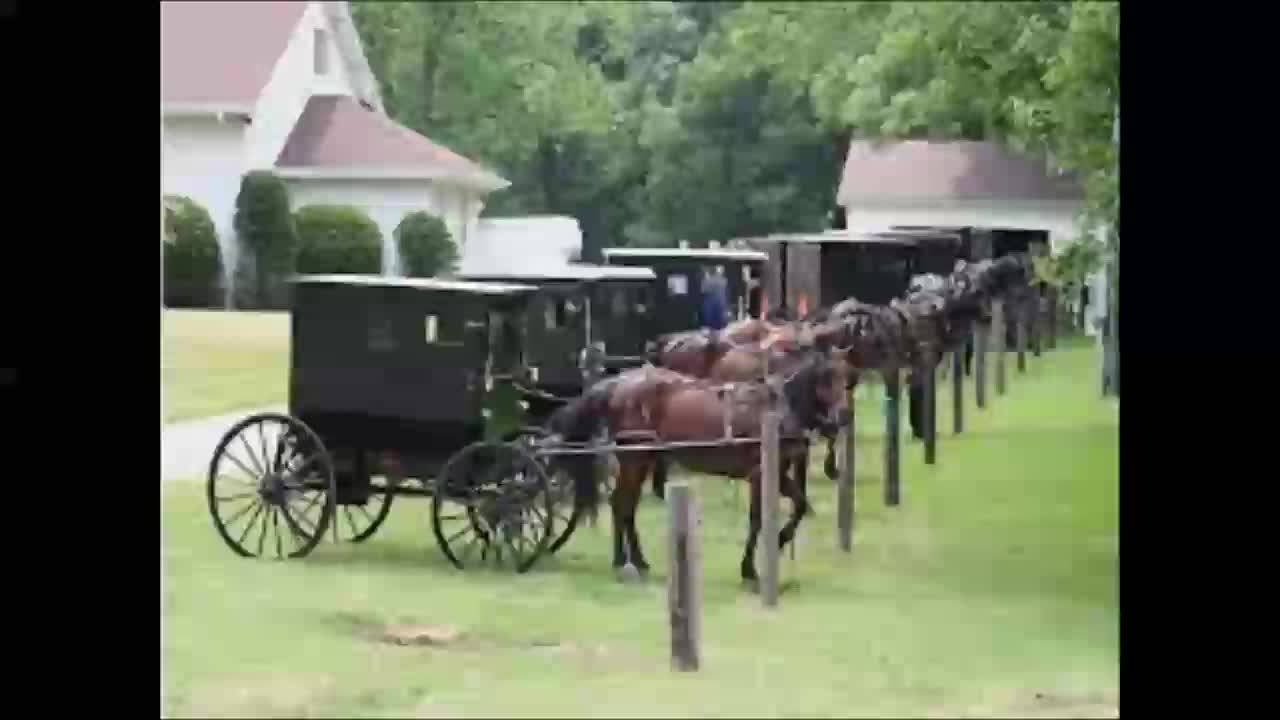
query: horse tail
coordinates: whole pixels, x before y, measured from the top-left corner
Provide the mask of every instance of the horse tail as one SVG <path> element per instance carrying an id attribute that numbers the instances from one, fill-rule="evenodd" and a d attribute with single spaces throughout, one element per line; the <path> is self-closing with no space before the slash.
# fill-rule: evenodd
<path id="1" fill-rule="evenodd" d="M 615 386 L 615 378 L 609 378 L 595 384 L 580 396 L 554 411 L 548 421 L 548 429 L 569 442 L 585 443 L 593 439 L 604 425 L 608 416 L 608 404 Z M 595 471 L 595 455 L 570 455 L 561 457 L 559 462 L 573 479 L 575 503 L 578 507 L 586 510 L 590 516 L 595 517 L 601 498 Z"/>

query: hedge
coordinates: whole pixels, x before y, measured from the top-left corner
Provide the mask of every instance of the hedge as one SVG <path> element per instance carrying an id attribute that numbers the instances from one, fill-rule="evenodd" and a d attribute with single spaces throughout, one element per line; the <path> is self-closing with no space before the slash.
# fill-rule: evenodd
<path id="1" fill-rule="evenodd" d="M 403 273 L 410 277 L 431 277 L 450 272 L 455 269 L 458 258 L 457 250 L 445 225 L 440 219 L 424 211 L 416 211 L 406 215 L 395 229 L 394 234 Z"/>
<path id="2" fill-rule="evenodd" d="M 215 226 L 207 210 L 197 202 L 186 196 L 165 196 L 165 229 L 173 241 L 164 245 L 163 255 L 164 296 L 166 305 L 172 307 L 222 307 L 222 260 Z"/>
<path id="3" fill-rule="evenodd" d="M 293 216 L 299 239 L 299 248 L 296 260 L 296 272 L 304 274 L 381 274 L 382 235 L 376 223 L 359 208 L 347 206 L 311 205 L 299 209 Z"/>
<path id="4" fill-rule="evenodd" d="M 293 271 L 293 263 L 298 244 L 298 239 L 290 212 L 288 191 L 284 181 L 269 171 L 254 171 L 243 176 L 237 200 L 234 224 L 242 249 L 239 255 L 243 261 L 236 269 L 238 299 L 258 307 L 284 307 L 286 300 L 283 278 Z"/>

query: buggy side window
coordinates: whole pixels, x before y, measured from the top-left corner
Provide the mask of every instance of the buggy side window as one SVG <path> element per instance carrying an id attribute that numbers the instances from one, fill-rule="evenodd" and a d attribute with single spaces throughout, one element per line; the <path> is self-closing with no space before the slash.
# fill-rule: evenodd
<path id="1" fill-rule="evenodd" d="M 544 317 L 546 330 L 555 330 L 559 325 L 559 321 L 562 316 L 559 305 L 561 305 L 556 298 L 547 298 L 544 304 Z"/>
<path id="2" fill-rule="evenodd" d="M 613 290 L 611 310 L 613 317 L 621 319 L 627 315 L 627 308 L 628 304 L 627 289 L 622 287 L 618 287 Z"/>
<path id="3" fill-rule="evenodd" d="M 437 343 L 439 339 L 439 326 L 438 315 L 430 314 L 425 317 L 425 339 L 426 343 L 431 344 Z"/>
<path id="4" fill-rule="evenodd" d="M 569 323 L 569 316 L 578 312 L 578 307 L 569 298 L 548 298 L 544 309 L 545 325 L 548 330 L 567 327 Z"/>
<path id="5" fill-rule="evenodd" d="M 667 284 L 668 294 L 672 296 L 687 295 L 689 291 L 689 277 L 684 274 L 672 274 L 667 276 Z"/>

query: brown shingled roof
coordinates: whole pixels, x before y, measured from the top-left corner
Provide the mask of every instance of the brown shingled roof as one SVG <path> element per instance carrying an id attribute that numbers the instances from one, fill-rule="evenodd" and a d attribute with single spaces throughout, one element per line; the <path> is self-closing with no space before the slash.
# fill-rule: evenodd
<path id="1" fill-rule="evenodd" d="M 260 1 L 254 2 L 208 2 L 185 1 L 161 3 L 161 102 L 183 103 L 252 105 L 269 79 L 307 5 L 303 2 Z"/>
<path id="2" fill-rule="evenodd" d="M 353 97 L 337 95 L 316 95 L 311 97 L 276 161 L 278 168 L 294 168 L 396 170 L 435 170 L 451 173 L 488 175 L 500 180 L 489 170 L 374 111 L 362 107 Z"/>
<path id="3" fill-rule="evenodd" d="M 1013 200 L 1073 200 L 1081 198 L 1081 189 L 1072 176 L 1050 174 L 1044 162 L 1016 153 L 999 143 L 960 141 L 950 142 L 912 141 L 878 144 L 866 141 L 853 141 L 850 146 L 837 198 L 842 205 L 865 200 L 908 199 L 962 199 L 993 198 Z"/>

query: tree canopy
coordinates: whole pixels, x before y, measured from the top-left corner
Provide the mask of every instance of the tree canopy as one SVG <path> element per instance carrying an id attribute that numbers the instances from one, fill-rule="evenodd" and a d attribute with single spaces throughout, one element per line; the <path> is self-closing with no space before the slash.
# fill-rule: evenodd
<path id="1" fill-rule="evenodd" d="M 356 2 L 352 12 L 390 114 L 402 123 L 499 171 L 514 184 L 490 198 L 489 214 L 555 213 L 575 216 L 582 225 L 589 258 L 602 244 L 670 245 L 761 233 L 829 228 L 834 212 L 834 194 L 849 137 L 989 139 L 1046 155 L 1084 179 L 1089 222 L 1117 226 L 1118 196 L 1119 8 L 1116 2 L 539 2 Z"/>

